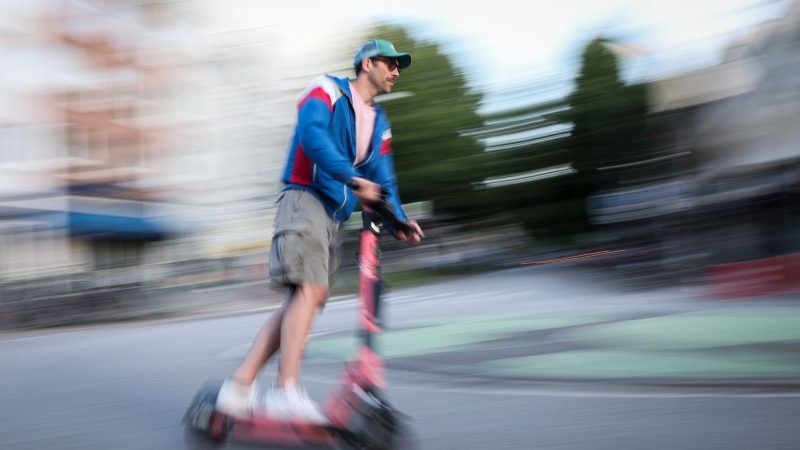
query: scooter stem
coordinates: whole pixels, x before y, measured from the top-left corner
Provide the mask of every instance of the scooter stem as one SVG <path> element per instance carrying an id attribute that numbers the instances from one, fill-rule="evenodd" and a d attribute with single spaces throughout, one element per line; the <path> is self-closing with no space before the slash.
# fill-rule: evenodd
<path id="1" fill-rule="evenodd" d="M 379 274 L 378 241 L 380 230 L 380 223 L 376 214 L 371 208 L 364 206 L 362 213 L 363 226 L 361 231 L 359 261 L 359 270 L 360 274 L 359 287 L 361 335 L 364 345 L 373 350 L 373 335 L 381 331 L 380 324 L 380 298 L 381 282 Z"/>

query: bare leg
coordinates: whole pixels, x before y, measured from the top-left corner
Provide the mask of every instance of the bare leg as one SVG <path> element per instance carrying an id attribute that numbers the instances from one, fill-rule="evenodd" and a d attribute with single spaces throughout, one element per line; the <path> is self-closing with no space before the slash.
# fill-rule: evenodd
<path id="1" fill-rule="evenodd" d="M 294 382 L 298 379 L 300 362 L 305 346 L 306 338 L 310 330 L 316 310 L 325 302 L 328 292 L 327 287 L 317 285 L 303 284 L 296 292 L 289 304 L 284 315 L 281 333 L 282 353 L 281 351 L 278 381 L 278 386 L 283 386 L 288 382 Z"/>
<path id="2" fill-rule="evenodd" d="M 233 376 L 234 381 L 247 385 L 251 384 L 256 378 L 258 373 L 267 362 L 281 347 L 281 324 L 285 316 L 286 310 L 286 305 L 282 305 L 265 323 L 259 332 L 254 341 L 243 362 Z"/>

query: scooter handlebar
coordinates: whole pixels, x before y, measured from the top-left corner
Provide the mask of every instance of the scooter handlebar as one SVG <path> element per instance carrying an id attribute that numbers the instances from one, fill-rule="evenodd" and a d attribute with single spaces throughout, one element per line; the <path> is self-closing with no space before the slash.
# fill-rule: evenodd
<path id="1" fill-rule="evenodd" d="M 400 219 L 395 213 L 385 198 L 389 196 L 389 192 L 382 187 L 381 192 L 382 201 L 365 203 L 365 206 L 372 209 L 375 213 L 379 215 L 385 225 L 394 230 L 401 231 L 405 233 L 414 232 L 413 228 L 406 222 Z M 355 181 L 351 180 L 346 183 L 350 187 L 355 191 L 359 191 L 359 184 Z"/>

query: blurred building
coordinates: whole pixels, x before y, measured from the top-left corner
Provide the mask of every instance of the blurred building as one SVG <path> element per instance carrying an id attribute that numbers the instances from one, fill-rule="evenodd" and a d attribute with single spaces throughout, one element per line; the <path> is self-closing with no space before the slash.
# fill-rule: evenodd
<path id="1" fill-rule="evenodd" d="M 172 20 L 180 17 L 170 4 L 143 4 L 126 1 L 76 1 L 4 2 L 0 40 L 6 73 L 0 91 L 3 101 L 0 200 L 0 237 L 3 251 L 0 255 L 0 276 L 5 286 L 15 290 L 14 298 L 32 298 L 50 295 L 74 295 L 91 290 L 139 285 L 146 278 L 145 265 L 176 258 L 172 253 L 191 246 L 147 246 L 164 239 L 191 236 L 191 217 L 201 218 L 189 205 L 196 191 L 203 188 L 204 174 L 196 172 L 204 152 L 202 95 L 197 102 L 184 102 L 201 83 L 202 71 L 196 72 L 197 49 L 190 29 Z"/>
<path id="2" fill-rule="evenodd" d="M 649 255 L 661 271 L 671 265 L 684 269 L 702 269 L 712 286 L 714 295 L 728 296 L 799 290 L 800 206 L 800 130 L 796 125 L 800 112 L 800 2 L 795 2 L 782 18 L 762 24 L 748 36 L 728 45 L 721 64 L 649 83 L 651 137 L 647 144 L 653 146 L 655 158 L 645 162 L 657 176 L 649 183 L 643 183 L 595 196 L 590 204 L 595 222 L 614 230 L 631 242 L 647 242 L 652 250 Z"/>
<path id="3" fill-rule="evenodd" d="M 274 21 L 265 2 L 248 2 L 249 8 L 231 8 L 219 1 L 71 0 L 40 0 L 0 4 L 0 62 L 6 70 L 0 79 L 0 272 L 4 300 L 19 302 L 44 298 L 54 302 L 91 297 L 88 292 L 118 293 L 129 289 L 139 298 L 142 290 L 266 279 L 273 211 L 296 111 L 296 96 L 322 72 L 345 73 L 362 33 L 356 26 L 340 26 L 335 39 L 292 39 L 286 25 Z"/>

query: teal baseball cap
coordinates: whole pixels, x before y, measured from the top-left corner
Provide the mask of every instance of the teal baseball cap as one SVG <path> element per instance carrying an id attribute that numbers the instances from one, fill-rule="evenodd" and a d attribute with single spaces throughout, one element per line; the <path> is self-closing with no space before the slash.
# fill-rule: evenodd
<path id="1" fill-rule="evenodd" d="M 363 59 L 381 56 L 397 59 L 399 68 L 404 69 L 408 67 L 411 63 L 411 56 L 407 53 L 397 52 L 391 42 L 379 39 L 373 39 L 364 43 L 354 58 L 354 65 L 359 65 Z"/>

